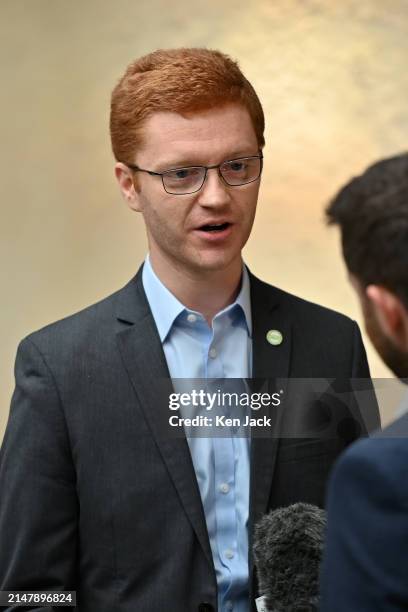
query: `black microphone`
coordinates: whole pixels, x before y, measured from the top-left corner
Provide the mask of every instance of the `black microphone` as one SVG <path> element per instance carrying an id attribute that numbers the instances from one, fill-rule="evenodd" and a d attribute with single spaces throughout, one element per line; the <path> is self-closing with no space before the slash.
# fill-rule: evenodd
<path id="1" fill-rule="evenodd" d="M 262 518 L 255 527 L 253 548 L 256 568 L 257 568 L 260 594 L 265 597 L 265 604 L 268 612 L 311 612 L 318 609 L 319 597 L 319 568 L 322 556 L 326 522 L 326 512 L 316 506 L 304 503 L 297 503 L 290 506 L 273 510 Z"/>

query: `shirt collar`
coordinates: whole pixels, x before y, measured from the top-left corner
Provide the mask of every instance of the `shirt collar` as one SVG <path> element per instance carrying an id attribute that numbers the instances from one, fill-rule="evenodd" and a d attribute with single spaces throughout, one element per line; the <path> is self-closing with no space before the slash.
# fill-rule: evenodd
<path id="1" fill-rule="evenodd" d="M 245 265 L 243 265 L 242 279 L 241 288 L 239 293 L 234 303 L 229 306 L 228 309 L 232 309 L 236 305 L 240 306 L 242 310 L 244 315 L 248 333 L 251 338 L 252 334 L 252 319 L 251 310 L 250 287 L 250 281 L 247 269 Z"/>
<path id="2" fill-rule="evenodd" d="M 171 328 L 175 320 L 185 308 L 183 304 L 169 291 L 156 275 L 151 265 L 149 255 L 147 255 L 144 264 L 142 272 L 142 279 L 143 285 L 159 334 L 161 342 L 163 343 Z"/>
<path id="3" fill-rule="evenodd" d="M 406 392 L 405 392 L 401 401 L 398 407 L 395 415 L 396 417 L 400 417 L 405 414 L 408 413 L 408 393 Z"/>
<path id="4" fill-rule="evenodd" d="M 151 265 L 149 255 L 147 255 L 144 264 L 142 274 L 142 280 L 145 293 L 156 324 L 161 342 L 163 343 L 171 329 L 176 319 L 182 312 L 187 310 L 185 306 L 170 292 L 160 280 L 154 271 Z M 252 333 L 251 303 L 250 298 L 250 282 L 248 272 L 245 265 L 243 265 L 242 281 L 240 290 L 235 302 L 219 313 L 217 313 L 217 316 L 226 311 L 230 311 L 238 305 L 244 314 L 247 330 L 250 337 Z"/>

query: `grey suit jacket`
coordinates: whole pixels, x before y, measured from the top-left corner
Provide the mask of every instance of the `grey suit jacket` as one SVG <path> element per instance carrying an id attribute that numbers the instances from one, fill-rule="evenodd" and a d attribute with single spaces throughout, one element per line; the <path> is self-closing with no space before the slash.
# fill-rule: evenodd
<path id="1" fill-rule="evenodd" d="M 83 311 L 32 334 L 20 344 L 16 361 L 16 386 L 0 458 L 0 590 L 76 590 L 80 612 L 209 612 L 217 609 L 217 587 L 208 535 L 199 491 L 186 439 L 162 436 L 163 419 L 168 418 L 168 396 L 172 384 L 156 384 L 169 376 L 163 350 L 143 289 L 141 271 L 120 291 Z M 335 378 L 341 388 L 350 377 L 370 377 L 358 326 L 346 317 L 307 302 L 265 284 L 251 275 L 251 294 L 253 325 L 253 375 L 257 378 L 317 377 Z M 251 445 L 250 517 L 249 535 L 251 543 L 254 522 L 271 508 L 300 501 L 323 505 L 327 477 L 333 461 L 352 438 L 379 424 L 377 406 L 373 404 L 370 424 L 362 422 L 353 399 L 340 403 L 345 412 L 338 424 L 335 436 L 279 439 L 279 422 L 267 438 L 253 438 Z M 264 337 L 270 328 L 281 330 L 285 341 L 279 346 L 271 346 Z M 289 407 L 284 414 L 287 424 L 296 421 L 302 426 L 302 409 L 297 402 L 296 416 Z M 250 554 L 251 587 L 250 608 L 257 594 L 256 577 Z"/>

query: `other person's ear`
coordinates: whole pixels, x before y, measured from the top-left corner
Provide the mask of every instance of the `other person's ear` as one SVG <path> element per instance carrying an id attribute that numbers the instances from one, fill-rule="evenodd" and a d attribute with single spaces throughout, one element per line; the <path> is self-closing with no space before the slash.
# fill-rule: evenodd
<path id="1" fill-rule="evenodd" d="M 385 335 L 392 341 L 395 346 L 404 351 L 408 351 L 408 313 L 406 308 L 401 299 L 388 289 L 379 285 L 368 285 L 365 289 L 365 293 L 367 298 L 371 304 L 379 324 Z"/>

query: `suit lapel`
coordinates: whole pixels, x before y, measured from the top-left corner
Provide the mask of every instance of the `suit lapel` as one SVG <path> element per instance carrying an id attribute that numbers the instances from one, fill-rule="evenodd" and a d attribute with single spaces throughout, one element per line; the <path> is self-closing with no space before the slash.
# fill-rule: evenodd
<path id="1" fill-rule="evenodd" d="M 267 379 L 268 392 L 285 391 L 286 383 L 289 374 L 291 347 L 291 327 L 288 315 L 283 309 L 280 303 L 278 290 L 267 285 L 251 275 L 251 303 L 253 330 L 253 376 L 256 384 L 256 379 Z M 272 407 L 273 426 L 270 430 L 264 429 L 261 437 L 253 437 L 251 443 L 250 515 L 249 537 L 250 552 L 252 547 L 254 525 L 267 510 L 279 441 L 279 434 L 281 410 Z M 277 330 L 282 333 L 283 339 L 281 345 L 275 346 L 267 341 L 266 337 L 268 330 Z"/>
<path id="2" fill-rule="evenodd" d="M 117 316 L 120 326 L 117 334 L 119 349 L 140 405 L 187 515 L 210 564 L 213 565 L 212 556 L 200 494 L 186 438 L 170 438 L 164 434 L 168 417 L 168 396 L 173 390 L 166 361 L 158 333 L 143 289 L 141 268 L 136 277 L 117 294 Z M 253 379 L 268 379 L 269 392 L 279 390 L 284 386 L 289 373 L 291 341 L 291 327 L 287 315 L 281 307 L 278 297 L 280 293 L 250 274 L 253 333 Z M 249 541 L 251 551 L 254 525 L 267 510 L 278 447 L 279 419 L 266 437 L 252 438 L 251 445 L 250 509 Z M 278 346 L 273 346 L 266 339 L 266 333 L 272 329 L 282 332 L 283 342 Z"/>
<path id="3" fill-rule="evenodd" d="M 168 434 L 168 404 L 169 394 L 174 392 L 161 342 L 142 286 L 142 274 L 140 269 L 136 277 L 122 290 L 118 293 L 117 316 L 121 326 L 117 334 L 119 347 L 125 367 L 128 373 L 143 413 L 184 508 L 201 545 L 211 565 L 213 561 L 200 494 L 186 437 L 170 438 Z"/>

